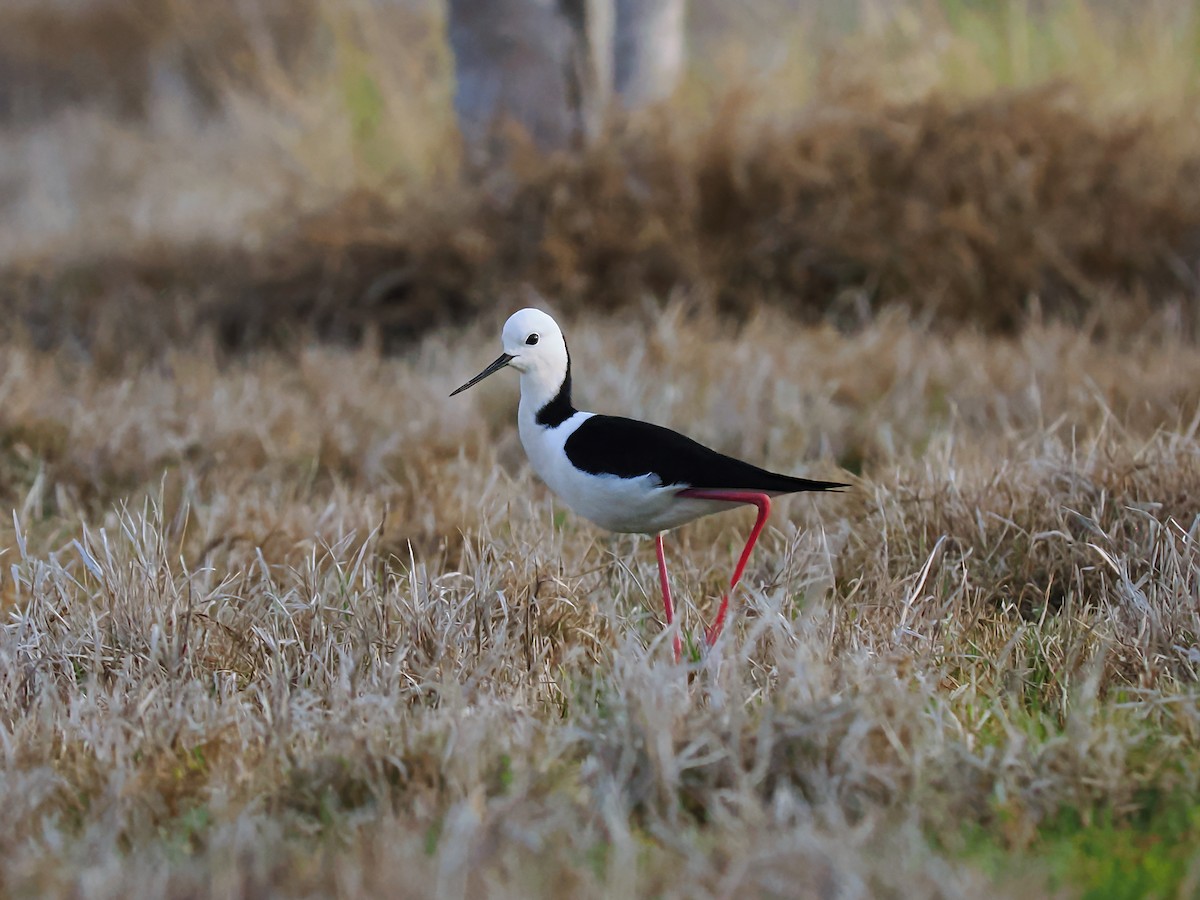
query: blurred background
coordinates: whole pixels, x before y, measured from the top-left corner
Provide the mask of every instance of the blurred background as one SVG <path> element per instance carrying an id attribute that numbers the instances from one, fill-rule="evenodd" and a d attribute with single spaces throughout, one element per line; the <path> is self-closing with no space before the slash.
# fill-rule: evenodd
<path id="1" fill-rule="evenodd" d="M 1196 108 L 1200 21 L 1195 2 L 895 0 L 776 0 L 734 5 L 713 0 L 90 0 L 7 0 L 0 9 L 0 279 L 6 334 L 116 365 L 206 333 L 227 349 L 318 336 L 397 347 L 428 328 L 512 305 L 530 285 L 558 305 L 641 309 L 672 299 L 745 317 L 763 304 L 850 327 L 887 305 L 990 330 L 1011 330 L 1031 315 L 1121 324 L 1161 312 L 1190 329 L 1196 304 L 1200 234 L 1200 160 Z"/>

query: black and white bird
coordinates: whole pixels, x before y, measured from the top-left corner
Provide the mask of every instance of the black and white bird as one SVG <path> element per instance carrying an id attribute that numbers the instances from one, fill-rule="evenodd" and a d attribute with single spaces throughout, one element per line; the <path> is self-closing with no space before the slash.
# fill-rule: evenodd
<path id="1" fill-rule="evenodd" d="M 503 353 L 479 374 L 450 394 L 456 395 L 503 368 L 511 367 L 520 372 L 519 435 L 535 473 L 573 510 L 608 531 L 654 535 L 667 627 L 673 623 L 674 612 L 663 546 L 663 533 L 697 518 L 746 504 L 757 506 L 758 516 L 730 582 L 730 593 L 736 587 L 770 511 L 770 497 L 798 492 L 835 490 L 849 485 L 777 474 L 714 451 L 675 431 L 642 421 L 581 411 L 572 406 L 570 357 L 563 334 L 552 317 L 539 309 L 527 308 L 512 314 L 502 331 Z M 705 637 L 711 647 L 723 628 L 729 601 L 727 592 Z M 682 646 L 676 633 L 673 647 L 678 661 Z"/>

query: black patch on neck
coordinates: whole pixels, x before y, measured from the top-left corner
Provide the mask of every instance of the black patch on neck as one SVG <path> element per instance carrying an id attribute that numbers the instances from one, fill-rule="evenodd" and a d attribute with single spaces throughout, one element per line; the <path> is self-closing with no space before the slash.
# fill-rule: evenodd
<path id="1" fill-rule="evenodd" d="M 556 395 L 537 412 L 535 420 L 539 425 L 547 427 L 557 427 L 574 415 L 576 411 L 571 402 L 571 369 L 569 351 L 567 351 L 567 366 L 564 379 Z"/>

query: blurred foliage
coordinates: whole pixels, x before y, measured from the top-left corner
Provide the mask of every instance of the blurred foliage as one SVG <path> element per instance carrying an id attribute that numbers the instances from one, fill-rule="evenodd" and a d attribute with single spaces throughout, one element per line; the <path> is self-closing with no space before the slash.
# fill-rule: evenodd
<path id="1" fill-rule="evenodd" d="M 969 827 L 966 854 L 980 863 L 1002 883 L 1018 870 L 1043 872 L 1049 889 L 1068 890 L 1086 900 L 1138 900 L 1149 897 L 1192 896 L 1197 885 L 1197 849 L 1200 845 L 1200 809 L 1191 795 L 1165 795 L 1156 790 L 1146 790 L 1127 808 L 1119 812 L 1105 807 L 1080 809 L 1065 807 L 1038 828 L 1028 845 L 1015 850 L 998 839 L 998 831 Z"/>
<path id="2" fill-rule="evenodd" d="M 184 59 L 213 116 L 225 118 L 215 146 L 239 159 L 190 189 L 213 204 L 179 201 L 169 208 L 216 217 L 204 240 L 172 236 L 139 211 L 144 236 L 131 235 L 123 204 L 167 204 L 195 180 L 167 169 L 189 153 L 186 130 L 176 153 L 155 148 L 173 132 L 155 124 L 155 99 L 145 108 L 147 137 L 131 146 L 100 130 L 110 149 L 80 157 L 78 176 L 46 168 L 44 189 L 80 203 L 54 241 L 19 240 L 38 252 L 0 272 L 6 330 L 30 335 L 43 346 L 65 341 L 92 348 L 133 328 L 167 347 L 207 328 L 231 348 L 310 334 L 355 341 L 370 331 L 396 346 L 429 327 L 512 303 L 529 285 L 562 307 L 624 308 L 679 295 L 743 318 L 770 303 L 806 320 L 829 318 L 845 326 L 895 304 L 943 322 L 1007 331 L 1040 314 L 1082 323 L 1123 308 L 1125 321 L 1168 306 L 1193 323 L 1200 282 L 1200 157 L 1195 109 L 1197 17 L 1193 3 L 1159 4 L 1134 15 L 1116 4 L 901 2 L 832 11 L 820 3 L 762 8 L 739 19 L 702 4 L 696 8 L 692 72 L 675 102 L 612 127 L 581 155 L 540 157 L 517 136 L 506 171 L 463 173 L 450 111 L 452 76 L 440 13 L 431 4 L 343 5 L 316 0 L 294 8 L 145 0 L 140 17 L 117 17 L 103 2 L 52 22 L 40 11 L 8 11 L 10 34 L 32 29 L 42 38 L 24 57 L 33 71 L 85 27 L 103 36 L 91 58 L 140 64 L 148 91 L 160 66 Z M 248 205 L 240 234 L 215 198 L 226 191 Z M 134 161 L 123 178 L 105 178 L 104 160 Z M 61 208 L 31 203 L 19 220 L 29 233 L 40 209 Z M 121 214 L 123 227 L 96 227 L 110 214 Z M 125 52 L 141 36 L 145 52 Z"/>

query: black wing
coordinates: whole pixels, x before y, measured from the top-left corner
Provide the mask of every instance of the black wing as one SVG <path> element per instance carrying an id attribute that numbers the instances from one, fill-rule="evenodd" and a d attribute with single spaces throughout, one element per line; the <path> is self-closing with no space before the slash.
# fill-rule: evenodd
<path id="1" fill-rule="evenodd" d="M 776 493 L 835 490 L 849 485 L 793 477 L 774 473 L 737 459 L 719 453 L 679 433 L 657 425 L 621 417 L 596 415 L 587 419 L 566 440 L 564 449 L 572 464 L 587 473 L 631 478 L 654 473 L 665 486 L 677 484 L 695 488 L 752 490 Z"/>

